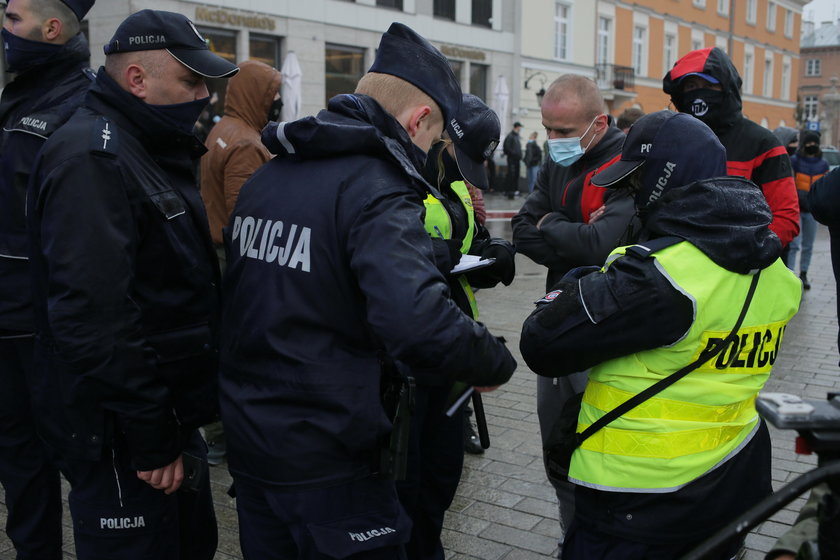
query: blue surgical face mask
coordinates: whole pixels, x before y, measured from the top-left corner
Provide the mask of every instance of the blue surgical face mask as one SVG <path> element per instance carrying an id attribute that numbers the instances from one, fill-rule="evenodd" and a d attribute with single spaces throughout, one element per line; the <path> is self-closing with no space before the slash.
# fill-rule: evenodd
<path id="1" fill-rule="evenodd" d="M 595 117 L 581 137 L 559 138 L 547 140 L 549 154 L 552 160 L 560 166 L 567 167 L 579 160 L 595 139 L 593 137 L 584 149 L 581 144 L 581 138 L 586 135 L 598 117 Z"/>
<path id="2" fill-rule="evenodd" d="M 6 62 L 8 72 L 17 73 L 48 62 L 63 46 L 19 37 L 3 28 L 1 31 L 5 49 Z"/>

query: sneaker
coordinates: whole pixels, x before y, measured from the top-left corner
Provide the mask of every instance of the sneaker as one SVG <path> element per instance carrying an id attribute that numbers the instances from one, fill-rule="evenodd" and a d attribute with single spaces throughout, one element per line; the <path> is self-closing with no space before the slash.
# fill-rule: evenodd
<path id="1" fill-rule="evenodd" d="M 478 455 L 484 453 L 484 450 L 481 445 L 480 440 L 473 427 L 472 424 L 467 416 L 465 416 L 464 423 L 464 449 L 466 453 Z"/>
<path id="2" fill-rule="evenodd" d="M 207 443 L 208 450 L 207 457 L 208 464 L 212 466 L 217 466 L 223 463 L 226 453 L 226 444 L 223 442 L 220 443 L 209 441 Z"/>
<path id="3" fill-rule="evenodd" d="M 811 285 L 808 280 L 807 275 L 807 271 L 801 271 L 800 273 L 800 277 L 803 287 L 804 290 L 810 290 L 811 286 Z"/>

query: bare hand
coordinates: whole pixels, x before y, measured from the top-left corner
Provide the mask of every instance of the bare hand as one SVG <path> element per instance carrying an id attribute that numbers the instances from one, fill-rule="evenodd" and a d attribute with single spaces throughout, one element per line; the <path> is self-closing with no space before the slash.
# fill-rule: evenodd
<path id="1" fill-rule="evenodd" d="M 137 471 L 137 477 L 147 483 L 155 489 L 162 490 L 168 495 L 173 493 L 178 490 L 184 479 L 184 473 L 182 459 L 180 454 L 176 460 L 166 466 L 150 471 Z"/>
<path id="2" fill-rule="evenodd" d="M 594 222 L 599 218 L 605 213 L 605 205 L 603 205 L 597 209 L 590 214 L 589 221 L 590 224 Z"/>
<path id="3" fill-rule="evenodd" d="M 480 393 L 483 393 L 490 392 L 494 391 L 500 387 L 500 385 L 496 385 L 498 386 L 480 387 L 474 387 L 474 390 Z"/>

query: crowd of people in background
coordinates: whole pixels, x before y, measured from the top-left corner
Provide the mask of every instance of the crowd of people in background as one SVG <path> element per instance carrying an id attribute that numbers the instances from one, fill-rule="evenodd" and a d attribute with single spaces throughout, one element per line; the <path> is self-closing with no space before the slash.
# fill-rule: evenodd
<path id="1" fill-rule="evenodd" d="M 122 21 L 105 47 L 105 64 L 94 73 L 79 23 L 95 0 L 8 0 L 3 32 L 9 70 L 16 75 L 0 98 L 0 369 L 0 479 L 6 492 L 7 532 L 21 560 L 62 558 L 60 472 L 66 479 L 78 558 L 212 560 L 218 544 L 208 465 L 226 464 L 233 477 L 242 552 L 246 559 L 443 559 L 443 521 L 460 481 L 465 452 L 481 453 L 489 446 L 481 396 L 508 382 L 517 365 L 505 342 L 481 323 L 475 292 L 513 284 L 517 251 L 546 268 L 545 292 L 522 327 L 521 354 L 537 377 L 537 409 L 547 477 L 556 493 L 562 559 L 569 560 L 678 558 L 771 492 L 769 433 L 752 404 L 773 369 L 759 349 L 778 344 L 806 289 L 817 223 L 840 224 L 838 172 L 828 173 L 818 133 L 781 128 L 772 133 L 743 116 L 740 74 L 720 48 L 693 49 L 662 78 L 675 112 L 630 107 L 613 117 L 596 82 L 570 73 L 550 83 L 540 104 L 542 131 L 501 130 L 499 117 L 476 95 L 464 94 L 445 56 L 414 30 L 395 22 L 383 35 L 372 66 L 352 92 L 335 96 L 317 115 L 280 123 L 281 72 L 259 61 L 229 62 L 213 53 L 187 16 L 143 9 Z M 482 193 L 526 198 L 511 221 L 513 242 L 489 235 Z M 208 78 L 227 79 L 222 117 L 214 120 Z M 768 558 L 788 558 L 803 539 L 782 539 Z M 720 558 L 736 558 L 744 543 L 731 542 Z"/>

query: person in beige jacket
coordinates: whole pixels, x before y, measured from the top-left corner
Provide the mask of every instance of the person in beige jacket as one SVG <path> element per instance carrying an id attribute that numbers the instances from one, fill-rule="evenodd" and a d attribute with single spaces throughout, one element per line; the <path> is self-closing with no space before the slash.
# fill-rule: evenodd
<path id="1" fill-rule="evenodd" d="M 207 212 L 211 234 L 219 260 L 220 267 L 223 273 L 226 262 L 222 239 L 222 228 L 227 224 L 234 207 L 241 187 L 253 172 L 272 157 L 260 140 L 260 132 L 269 121 L 279 119 L 281 103 L 280 98 L 281 75 L 279 71 L 259 61 L 248 60 L 239 64 L 240 72 L 228 82 L 224 110 L 224 115 L 211 131 L 205 143 L 208 151 L 200 160 L 201 193 Z M 226 451 L 226 444 L 221 421 L 204 427 L 205 436 L 208 446 L 208 462 L 213 465 L 221 464 Z"/>

